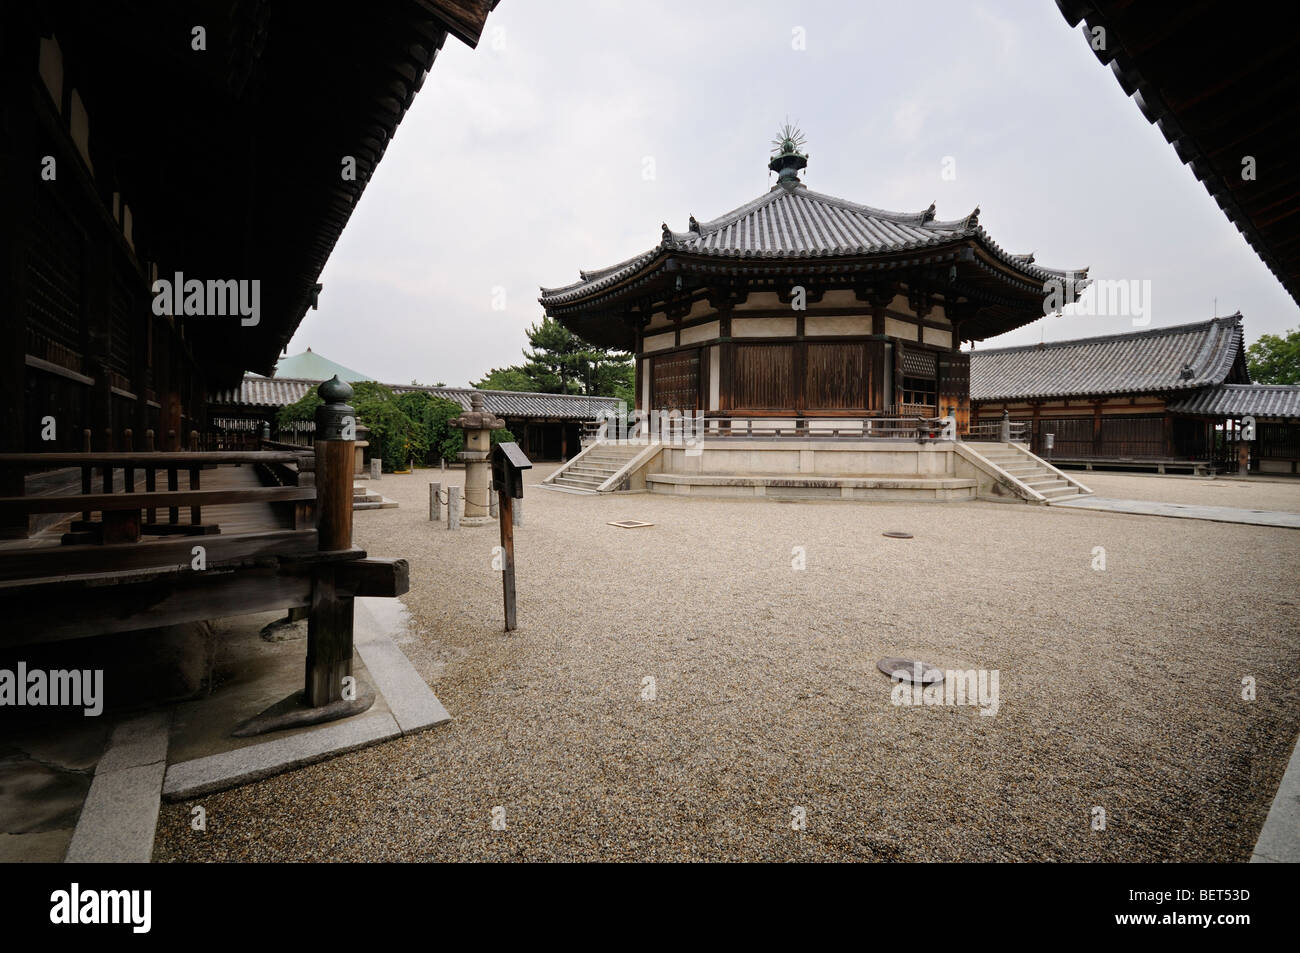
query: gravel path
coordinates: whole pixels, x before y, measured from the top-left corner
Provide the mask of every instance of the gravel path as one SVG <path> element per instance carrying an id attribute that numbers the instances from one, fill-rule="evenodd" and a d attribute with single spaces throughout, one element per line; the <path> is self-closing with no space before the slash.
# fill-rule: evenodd
<path id="1" fill-rule="evenodd" d="M 159 860 L 1246 860 L 1300 729 L 1300 533 L 1288 530 L 990 503 L 920 505 L 703 500 L 641 495 L 596 498 L 530 488 L 517 540 L 520 630 L 503 634 L 500 577 L 490 567 L 496 527 L 450 531 L 426 521 L 428 471 L 381 481 L 402 508 L 356 513 L 356 538 L 375 555 L 406 555 L 412 564 L 411 625 L 402 647 L 455 718 L 450 725 L 198 801 L 208 809 L 208 833 L 189 830 L 189 804 L 163 805 L 155 857 Z M 973 706 L 896 706 L 876 660 L 899 654 L 947 668 L 999 670 L 999 711 L 990 718 Z M 652 528 L 625 530 L 605 525 L 622 517 L 653 521 Z M 1257 700 L 1240 698 L 1245 674 L 1257 682 Z M 1091 830 L 1095 806 L 1106 809 L 1106 830 Z M 1096 546 L 1106 548 L 1106 571 L 1091 569 Z M 1250 506 L 1228 488 L 1213 502 Z M 806 569 L 792 569 L 792 547 L 804 547 Z M 646 675 L 655 678 L 656 699 L 641 699 Z M 889 528 L 912 532 L 911 541 L 882 538 Z M 505 830 L 492 829 L 494 807 L 504 808 Z M 796 807 L 804 810 L 806 829 L 791 829 Z"/>
<path id="2" fill-rule="evenodd" d="M 1070 474 L 1094 491 L 1097 496 L 1103 497 L 1201 505 L 1229 506 L 1270 511 L 1300 512 L 1300 478 L 1286 481 L 1236 480 L 1226 477 L 1212 479 L 1183 477 L 1134 475 L 1115 472 L 1102 473 L 1071 470 Z"/>

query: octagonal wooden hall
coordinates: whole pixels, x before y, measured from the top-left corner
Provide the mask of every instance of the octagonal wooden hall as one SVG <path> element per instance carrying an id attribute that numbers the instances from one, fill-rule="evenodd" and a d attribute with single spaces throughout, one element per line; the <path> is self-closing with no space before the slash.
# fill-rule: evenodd
<path id="1" fill-rule="evenodd" d="M 954 413 L 961 433 L 969 420 L 969 361 L 960 344 L 1000 335 L 1042 317 L 1052 287 L 1081 288 L 1088 270 L 1063 271 L 1039 267 L 1032 254 L 1007 253 L 979 224 L 979 208 L 958 220 L 937 220 L 934 205 L 913 214 L 886 211 L 810 190 L 798 177 L 807 162 L 798 133 L 787 126 L 777 138 L 769 167 L 778 181 L 761 196 L 711 221 L 699 222 L 693 215 L 685 232 L 662 226 L 661 240 L 649 251 L 607 268 L 581 272 L 578 282 L 543 290 L 539 300 L 548 315 L 591 342 L 626 349 L 636 356 L 636 409 L 701 411 L 708 417 L 789 419 L 798 430 L 810 427 L 816 418 L 933 417 Z"/>

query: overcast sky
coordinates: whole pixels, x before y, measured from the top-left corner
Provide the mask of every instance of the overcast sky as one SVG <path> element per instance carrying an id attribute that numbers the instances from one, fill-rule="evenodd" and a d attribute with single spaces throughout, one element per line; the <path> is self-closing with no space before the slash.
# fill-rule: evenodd
<path id="1" fill-rule="evenodd" d="M 526 327 L 542 318 L 537 289 L 576 281 L 578 270 L 608 266 L 656 245 L 662 222 L 684 231 L 690 214 L 704 222 L 765 193 L 770 186 L 769 142 L 786 117 L 804 129 L 810 161 L 802 179 L 811 189 L 876 207 L 915 213 L 935 200 L 939 219 L 958 218 L 980 205 L 982 225 L 1007 251 L 1036 253 L 1038 264 L 1059 268 L 1091 267 L 1092 277 L 1151 282 L 1150 327 L 1182 323 L 1242 311 L 1248 340 L 1299 324 L 1296 306 L 1188 169 L 1048 0 L 969 2 L 605 2 L 501 0 L 476 51 L 449 38 L 324 269 L 319 311 L 309 311 L 287 351 L 312 350 L 382 381 L 465 384 L 494 367 L 519 362 Z M 1130 317 L 1052 317 L 976 346 L 993 347 L 1135 330 Z M 940 174 L 949 155 L 957 173 L 950 182 Z"/>

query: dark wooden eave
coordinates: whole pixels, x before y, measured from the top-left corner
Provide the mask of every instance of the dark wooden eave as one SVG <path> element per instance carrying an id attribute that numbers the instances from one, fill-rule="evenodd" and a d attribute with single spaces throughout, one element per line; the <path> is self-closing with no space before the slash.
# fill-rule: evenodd
<path id="1" fill-rule="evenodd" d="M 1104 48 L 1093 49 L 1100 62 L 1109 66 L 1125 93 L 1133 97 L 1145 118 L 1156 126 L 1296 302 L 1300 305 L 1300 72 L 1297 68 L 1293 4 L 1244 4 L 1220 0 L 1200 0 L 1191 4 L 1139 3 L 1128 0 L 1056 0 L 1070 26 L 1084 25 L 1085 42 L 1104 38 Z M 1243 158 L 1254 157 L 1256 178 L 1242 179 Z"/>
<path id="2" fill-rule="evenodd" d="M 637 273 L 591 297 L 563 305 L 546 306 L 546 313 L 576 334 L 596 344 L 633 350 L 636 325 L 657 311 L 685 311 L 690 301 L 718 296 L 719 290 L 786 293 L 795 283 L 814 289 L 852 288 L 859 291 L 865 303 L 872 289 L 899 285 L 922 289 L 938 303 L 961 313 L 960 340 L 977 341 L 1001 335 L 1043 317 L 1043 287 L 982 255 L 977 247 L 965 242 L 951 246 L 926 249 L 904 254 L 812 260 L 723 259 L 667 253 Z"/>
<path id="3" fill-rule="evenodd" d="M 86 103 L 97 186 L 108 200 L 118 190 L 134 212 L 137 256 L 157 263 L 162 278 L 180 269 L 187 278 L 261 280 L 261 324 L 244 329 L 229 321 L 186 320 L 186 335 L 209 387 L 234 385 L 247 369 L 268 374 L 311 305 L 321 271 L 448 33 L 474 46 L 496 0 L 377 0 L 344 15 L 308 0 L 200 0 L 183 4 L 158 0 L 54 0 L 33 12 L 35 31 L 58 38 L 69 76 Z M 207 51 L 191 50 L 191 28 L 198 23 L 207 29 Z M 356 159 L 356 180 L 342 179 L 343 156 Z"/>

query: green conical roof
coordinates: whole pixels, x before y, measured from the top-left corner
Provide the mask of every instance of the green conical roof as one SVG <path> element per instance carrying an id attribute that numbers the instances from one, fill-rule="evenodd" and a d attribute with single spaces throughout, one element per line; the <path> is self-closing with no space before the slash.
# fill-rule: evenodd
<path id="1" fill-rule="evenodd" d="M 337 375 L 341 381 L 354 382 L 374 380 L 373 376 L 346 367 L 324 357 L 308 349 L 302 353 L 283 357 L 277 362 L 274 377 L 320 381 L 326 381 Z"/>

